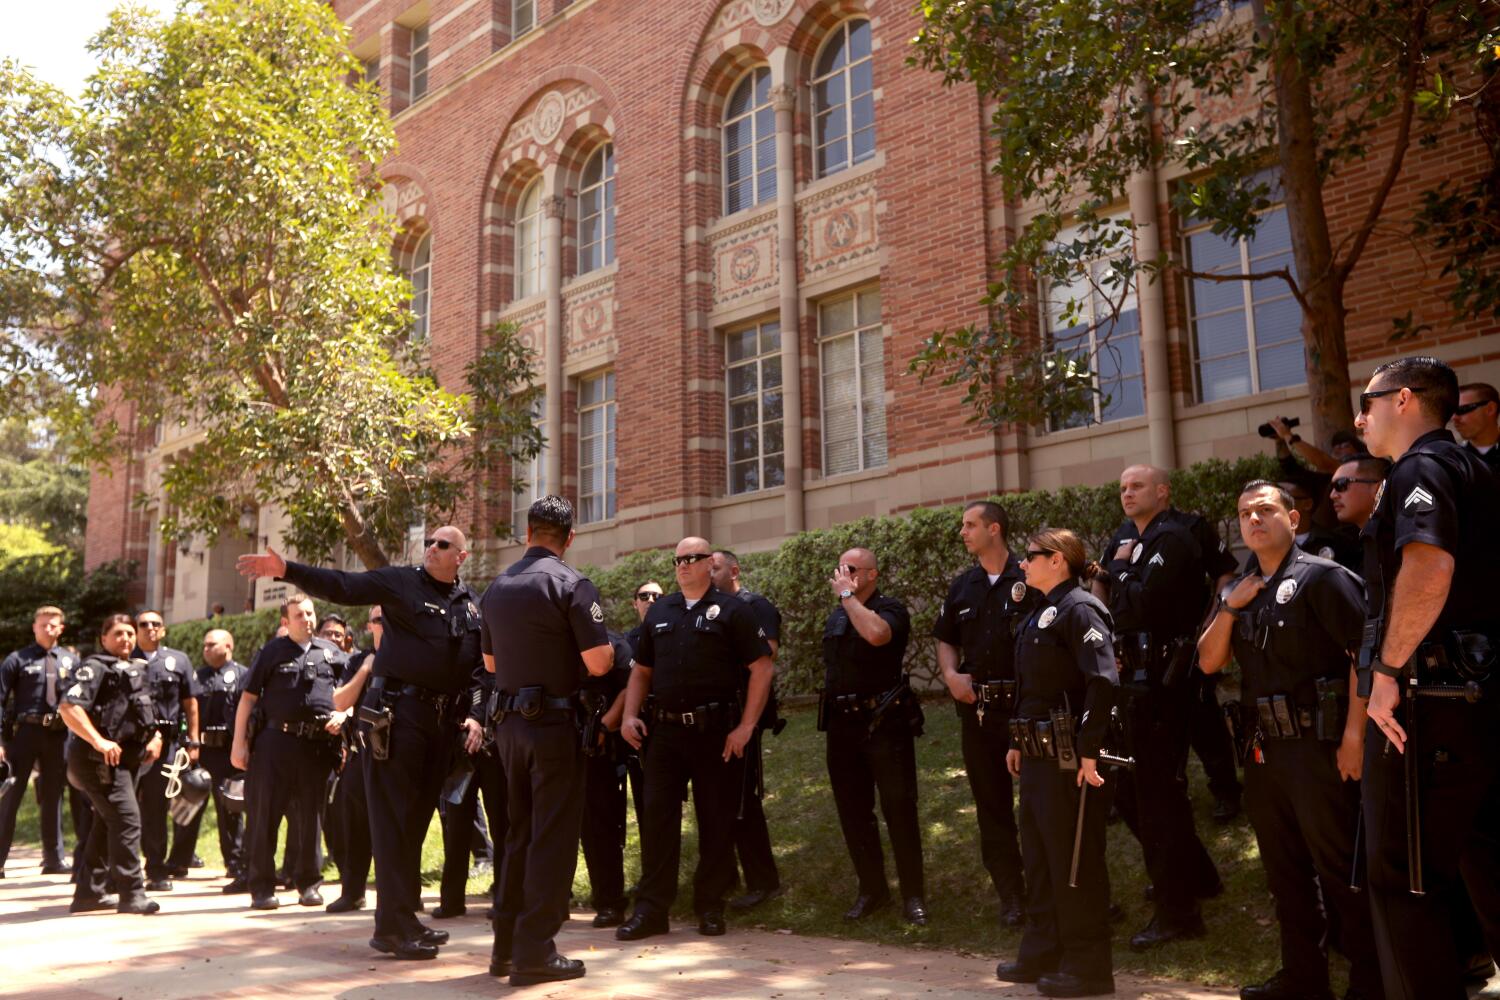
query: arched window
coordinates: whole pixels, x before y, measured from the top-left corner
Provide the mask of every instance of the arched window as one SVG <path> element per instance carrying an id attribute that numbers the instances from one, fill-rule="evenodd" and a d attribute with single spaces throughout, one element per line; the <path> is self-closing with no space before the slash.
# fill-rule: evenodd
<path id="1" fill-rule="evenodd" d="M 743 76 L 733 90 L 725 107 L 722 129 L 723 144 L 724 212 L 730 214 L 774 198 L 776 187 L 776 153 L 775 118 L 770 99 L 771 75 L 768 67 L 759 67 Z"/>
<path id="2" fill-rule="evenodd" d="M 871 30 L 868 20 L 854 19 L 842 23 L 827 41 L 816 62 L 813 83 L 815 167 L 817 177 L 824 177 L 862 162 L 875 154 L 875 130 Z"/>
<path id="3" fill-rule="evenodd" d="M 615 262 L 615 162 L 612 144 L 607 142 L 589 158 L 582 173 L 578 196 L 578 275 Z"/>
<path id="4" fill-rule="evenodd" d="M 398 253 L 398 270 L 411 282 L 412 290 L 409 308 L 412 314 L 412 321 L 409 330 L 409 339 L 413 341 L 425 340 L 429 333 L 431 269 L 431 233 L 425 233 L 413 241 L 409 240 Z"/>
<path id="5" fill-rule="evenodd" d="M 529 185 L 522 195 L 516 211 L 515 221 L 514 268 L 514 290 L 513 298 L 519 300 L 538 293 L 541 289 L 541 224 L 541 200 L 542 180 L 538 178 Z"/>

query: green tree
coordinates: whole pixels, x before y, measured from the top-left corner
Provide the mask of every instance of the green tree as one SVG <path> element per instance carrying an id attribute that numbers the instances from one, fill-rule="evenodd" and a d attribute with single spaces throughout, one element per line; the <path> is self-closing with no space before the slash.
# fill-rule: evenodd
<path id="1" fill-rule="evenodd" d="M 361 81 L 345 27 L 321 0 L 202 0 L 163 22 L 130 7 L 118 10 L 90 46 L 102 63 L 76 104 L 10 63 L 0 64 L 0 246 L 0 317 L 9 382 L 19 396 L 50 372 L 83 402 L 71 427 L 87 461 L 105 461 L 127 450 L 142 432 L 164 425 L 203 432 L 197 444 L 176 454 L 163 472 L 165 534 L 216 536 L 246 498 L 273 503 L 289 515 L 288 543 L 304 558 L 320 558 L 340 539 L 370 568 L 386 563 L 385 550 L 419 517 L 447 517 L 467 490 L 475 459 L 463 461 L 455 447 L 531 378 L 526 352 L 498 345 L 503 365 L 482 362 L 470 368 L 472 400 L 439 387 L 426 365 L 427 343 L 410 341 L 409 285 L 392 267 L 396 222 L 381 211 L 378 164 L 394 150 L 393 131 L 376 88 Z"/>
<path id="2" fill-rule="evenodd" d="M 1500 164 L 1500 6 L 1483 0 L 1254 0 L 1253 4 L 1204 0 L 920 0 L 923 29 L 915 40 L 913 61 L 955 83 L 973 83 L 990 109 L 996 172 L 1008 197 L 1040 210 L 996 263 L 999 275 L 986 296 L 993 324 L 935 333 L 912 364 L 913 370 L 968 388 L 966 402 L 991 424 L 1028 423 L 1074 415 L 1093 405 L 1095 357 L 1077 350 L 1035 349 L 1035 282 L 1074 290 L 1058 296 L 1063 326 L 1080 324 L 1086 296 L 1105 305 L 1095 320 L 1104 351 L 1129 288 L 1176 274 L 1208 282 L 1281 282 L 1300 305 L 1314 427 L 1320 441 L 1352 422 L 1345 329 L 1345 287 L 1385 217 L 1392 189 L 1406 177 L 1411 149 L 1449 135 L 1476 134 Z M 1273 197 L 1285 203 L 1292 248 L 1291 266 L 1195 273 L 1165 254 L 1135 254 L 1136 224 L 1106 215 L 1135 178 L 1165 165 L 1185 171 L 1189 179 L 1173 187 L 1172 209 L 1231 237 L 1251 238 Z M 1500 200 L 1493 171 L 1459 191 L 1446 183 L 1428 192 L 1421 225 L 1459 279 L 1452 303 L 1458 312 L 1500 315 L 1500 272 L 1493 266 L 1500 241 Z M 1324 187 L 1331 175 L 1360 163 L 1372 169 L 1377 181 L 1355 198 L 1356 226 L 1339 240 L 1330 231 Z M 1420 328 L 1410 314 L 1393 318 L 1393 337 Z"/>

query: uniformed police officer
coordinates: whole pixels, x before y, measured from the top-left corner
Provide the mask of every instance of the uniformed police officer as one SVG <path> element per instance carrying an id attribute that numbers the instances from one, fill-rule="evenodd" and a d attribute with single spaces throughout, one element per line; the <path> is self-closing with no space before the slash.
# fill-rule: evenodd
<path id="1" fill-rule="evenodd" d="M 1445 428 L 1459 401 L 1457 376 L 1442 360 L 1413 356 L 1378 366 L 1361 397 L 1360 427 L 1371 453 L 1394 461 L 1372 517 L 1365 528 L 1368 619 L 1361 659 L 1371 686 L 1362 793 L 1370 895 L 1386 997 L 1455 1000 L 1464 996 L 1464 957 L 1456 954 L 1448 913 L 1451 888 L 1461 875 L 1481 924 L 1490 930 L 1492 951 L 1500 941 L 1500 705 L 1500 679 L 1494 657 L 1500 622 L 1490 580 L 1500 555 L 1500 487 L 1481 459 L 1457 445 Z"/>
<path id="2" fill-rule="evenodd" d="M 1291 497 L 1298 513 L 1300 526 L 1295 540 L 1298 548 L 1309 554 L 1334 561 L 1352 570 L 1359 566 L 1362 549 L 1356 533 L 1341 523 L 1331 529 L 1318 524 L 1314 517 L 1316 506 L 1325 498 L 1314 494 L 1295 482 L 1283 481 L 1275 484 Z M 1331 482 L 1327 498 L 1331 504 L 1332 493 Z"/>
<path id="3" fill-rule="evenodd" d="M 212 629 L 205 633 L 203 641 L 203 666 L 196 673 L 198 696 L 201 748 L 198 761 L 213 777 L 212 795 L 216 811 L 219 846 L 230 883 L 222 890 L 227 894 L 248 891 L 243 851 L 243 815 L 226 807 L 221 787 L 223 781 L 241 774 L 231 763 L 230 754 L 240 688 L 245 679 L 247 669 L 233 659 L 234 641 L 231 633 L 222 629 Z M 176 827 L 170 862 L 173 866 L 186 866 L 194 853 L 205 808 L 197 812 L 188 825 Z"/>
<path id="4" fill-rule="evenodd" d="M 1106 784 L 1098 766 L 1118 683 L 1110 615 L 1098 599 L 1078 585 L 1084 574 L 1098 573 L 1098 566 L 1087 564 L 1083 543 L 1069 530 L 1045 528 L 1032 536 L 1026 554 L 1026 582 L 1043 596 L 1018 635 L 1015 666 L 1018 687 L 1015 743 L 1006 755 L 1007 769 L 1020 780 L 1020 825 L 1027 891 L 1027 918 L 1016 961 L 997 965 L 997 978 L 1012 982 L 1034 982 L 1044 997 L 1081 997 L 1113 993 L 1108 873 L 1105 860 L 1107 792 L 1093 792 Z"/>
<path id="5" fill-rule="evenodd" d="M 1185 774 L 1192 695 L 1191 678 L 1198 626 L 1207 610 L 1211 591 L 1200 544 L 1172 513 L 1166 472 L 1150 466 L 1131 466 L 1120 477 L 1121 504 L 1126 518 L 1107 546 L 1102 562 L 1107 572 L 1091 581 L 1095 594 L 1107 600 L 1116 631 L 1115 649 L 1122 659 L 1122 697 L 1130 750 L 1136 761 L 1135 772 L 1118 776 L 1118 810 L 1140 842 L 1152 883 L 1155 912 L 1147 926 L 1131 938 L 1132 949 L 1148 949 L 1173 940 L 1201 937 L 1205 932 L 1198 901 L 1223 891 L 1216 867 L 1196 834 Z"/>
<path id="6" fill-rule="evenodd" d="M 87 844 L 81 856 L 70 912 L 78 913 L 113 908 L 122 913 L 151 914 L 161 909 L 156 901 L 146 898 L 140 859 L 141 816 L 136 787 L 138 770 L 159 760 L 162 745 L 146 664 L 128 659 L 137 639 L 131 617 L 118 613 L 107 617 L 99 629 L 102 652 L 90 656 L 79 666 L 59 708 L 67 726 L 77 738 L 68 744 L 68 775 L 70 783 L 88 796 L 94 812 Z"/>
<path id="7" fill-rule="evenodd" d="M 43 852 L 43 875 L 68 874 L 74 869 L 65 859 L 61 822 L 61 805 L 66 773 L 64 742 L 67 730 L 58 712 L 59 698 L 68 687 L 75 660 L 58 645 L 65 621 L 61 609 L 51 605 L 37 608 L 32 623 L 34 642 L 8 655 L 0 665 L 0 733 L 10 734 L 0 749 L 0 761 L 8 761 L 15 782 L 0 802 L 0 877 L 4 876 L 4 868 L 12 842 L 18 809 L 25 796 L 34 767 L 40 769 L 37 784 Z"/>
<path id="8" fill-rule="evenodd" d="M 1461 385 L 1459 401 L 1452 418 L 1453 430 L 1464 439 L 1464 448 L 1483 460 L 1492 472 L 1500 471 L 1500 393 L 1489 383 L 1477 382 Z"/>
<path id="9" fill-rule="evenodd" d="M 585 729 L 585 801 L 580 841 L 591 889 L 590 905 L 595 911 L 594 928 L 616 927 L 624 921 L 627 904 L 622 856 L 626 838 L 626 754 L 634 751 L 618 736 L 634 651 L 625 636 L 609 631 L 608 636 L 614 653 L 611 671 L 601 677 L 586 677 L 581 692 L 585 718 L 598 717 L 594 725 Z"/>
<path id="10" fill-rule="evenodd" d="M 769 830 L 763 806 L 764 790 L 762 747 L 762 734 L 769 728 L 775 733 L 779 715 L 773 677 L 773 687 L 745 758 L 745 785 L 735 819 L 734 834 L 736 853 L 744 875 L 745 893 L 729 900 L 729 908 L 738 911 L 747 911 L 782 894 L 782 888 L 772 849 Z M 749 604 L 772 652 L 773 663 L 779 650 L 781 613 L 770 600 L 742 586 L 739 559 L 731 550 L 719 549 L 713 553 L 711 576 L 713 586 L 726 593 L 732 594 Z"/>
<path id="11" fill-rule="evenodd" d="M 162 757 L 165 763 L 172 763 L 180 743 L 184 720 L 186 724 L 186 744 L 190 760 L 196 761 L 199 750 L 199 719 L 194 670 L 185 652 L 164 646 L 166 631 L 162 615 L 156 609 L 139 612 L 136 619 L 137 645 L 131 656 L 147 662 L 163 740 Z M 166 797 L 167 779 L 160 767 L 154 765 L 144 769 L 138 777 L 142 824 L 141 844 L 145 859 L 146 887 L 148 891 L 167 891 L 173 888 L 171 877 L 186 877 L 191 854 L 175 869 L 168 864 L 170 822 Z"/>
<path id="12" fill-rule="evenodd" d="M 1365 611 L 1361 580 L 1333 561 L 1305 553 L 1294 543 L 1300 517 L 1292 498 L 1278 485 L 1259 479 L 1246 484 L 1237 502 L 1241 536 L 1256 559 L 1255 566 L 1220 597 L 1213 620 L 1198 642 L 1202 669 L 1219 672 L 1233 657 L 1241 669 L 1242 732 L 1247 732 L 1246 805 L 1275 902 L 1280 931 L 1282 968 L 1268 981 L 1240 989 L 1243 1000 L 1299 1000 L 1330 997 L 1326 945 L 1336 922 L 1339 949 L 1351 960 L 1349 1000 L 1382 996 L 1367 901 L 1351 889 L 1366 715 L 1356 690 L 1351 651 L 1358 647 Z"/>
<path id="13" fill-rule="evenodd" d="M 275 847 L 282 818 L 289 818 L 287 843 L 295 852 L 288 863 L 302 906 L 324 905 L 319 889 L 322 879 L 317 857 L 319 804 L 326 791 L 329 775 L 336 762 L 337 720 L 333 720 L 333 692 L 348 658 L 331 642 L 314 636 L 316 613 L 311 598 L 295 592 L 281 603 L 281 619 L 288 635 L 272 639 L 258 653 L 240 692 L 231 757 L 233 766 L 247 771 L 247 829 L 248 877 L 252 909 L 277 909 Z M 262 700 L 262 727 L 258 735 L 250 732 L 250 714 Z"/>
<path id="14" fill-rule="evenodd" d="M 1014 709 L 1014 655 L 1016 630 L 1038 597 L 1026 586 L 1022 567 L 1007 548 L 1009 517 L 1001 506 L 991 501 L 974 501 L 963 509 L 960 538 L 978 563 L 955 577 L 932 632 L 938 641 L 938 662 L 961 723 L 961 747 L 969 784 L 975 800 L 983 861 L 1000 901 L 1002 921 L 1008 926 L 1019 926 L 1022 920 L 1023 874 L 1014 814 L 1012 777 L 1003 764 L 1009 744 L 1009 721 Z"/>
<path id="15" fill-rule="evenodd" d="M 508 974 L 514 987 L 583 977 L 584 962 L 559 955 L 553 940 L 566 919 L 577 857 L 584 788 L 581 745 L 575 721 L 577 697 L 583 672 L 599 677 L 610 671 L 614 660 L 596 587 L 561 559 L 574 537 L 572 505 L 563 497 L 549 495 L 536 500 L 528 510 L 526 554 L 491 583 L 482 598 L 484 664 L 495 676 L 495 745 L 507 781 L 509 822 L 498 890 L 490 974 Z"/>
<path id="16" fill-rule="evenodd" d="M 910 615 L 902 601 L 878 591 L 878 564 L 872 551 L 858 546 L 842 554 L 830 584 L 839 603 L 826 619 L 823 636 L 824 684 L 820 718 L 827 735 L 826 762 L 841 829 L 854 866 L 858 884 L 852 919 L 860 918 L 884 906 L 890 899 L 875 808 L 877 790 L 894 854 L 905 920 L 919 926 L 927 923 L 915 756 L 913 716 L 920 716 L 903 671 L 903 657 L 911 632 Z"/>
<path id="17" fill-rule="evenodd" d="M 470 848 L 476 843 L 488 847 L 482 833 L 481 800 L 494 846 L 491 858 L 502 853 L 508 826 L 508 807 L 504 773 L 493 747 L 485 745 L 484 729 L 494 689 L 493 675 L 481 666 L 477 667 L 469 689 L 460 701 L 460 746 L 455 750 L 453 767 L 445 784 L 445 794 L 458 794 L 458 799 L 448 798 L 440 805 L 444 855 L 440 886 L 440 905 L 431 912 L 434 918 L 458 917 L 466 913 L 465 893 L 470 870 Z"/>
<path id="18" fill-rule="evenodd" d="M 366 627 L 371 636 L 371 649 L 356 651 L 346 662 L 333 698 L 335 712 L 349 714 L 342 727 L 345 757 L 333 801 L 329 806 L 330 823 L 338 825 L 338 835 L 334 838 L 340 849 L 335 859 L 340 875 L 341 895 L 326 906 L 327 912 L 337 914 L 364 908 L 372 857 L 371 839 L 367 804 L 366 775 L 362 754 L 367 753 L 363 737 L 369 726 L 355 717 L 355 710 L 366 694 L 375 652 L 381 644 L 384 622 L 380 605 L 369 608 Z"/>
<path id="19" fill-rule="evenodd" d="M 414 915 L 420 899 L 420 851 L 450 762 L 453 734 L 442 722 L 452 700 L 466 688 L 479 652 L 479 614 L 472 591 L 459 578 L 459 568 L 468 555 L 465 536 L 456 526 L 443 526 L 424 539 L 423 566 L 387 566 L 359 574 L 323 569 L 286 561 L 274 551 L 238 558 L 242 575 L 281 577 L 309 594 L 341 604 L 381 604 L 386 634 L 373 664 L 372 695 L 389 713 L 385 760 L 367 755 L 367 790 L 377 892 L 373 949 L 405 959 L 432 959 L 449 934 L 425 926 Z"/>
<path id="20" fill-rule="evenodd" d="M 769 696 L 774 669 L 770 649 L 749 605 L 711 585 L 711 545 L 700 537 L 687 537 L 678 543 L 673 557 L 679 591 L 656 602 L 646 617 L 627 694 L 621 733 L 637 749 L 650 733 L 645 752 L 646 816 L 642 829 L 642 876 L 633 914 L 615 933 L 619 940 L 634 940 L 668 931 L 668 914 L 676 896 L 681 844 L 681 805 L 687 785 L 691 782 L 699 840 L 699 863 L 694 877 L 693 906 L 701 935 L 724 935 L 723 897 L 734 880 L 733 825 L 743 781 L 744 756 Z M 649 725 L 642 713 L 647 694 L 655 697 Z"/>

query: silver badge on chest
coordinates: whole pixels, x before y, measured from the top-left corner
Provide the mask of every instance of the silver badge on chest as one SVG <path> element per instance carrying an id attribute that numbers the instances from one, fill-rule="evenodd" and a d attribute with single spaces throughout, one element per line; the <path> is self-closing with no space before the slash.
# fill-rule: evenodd
<path id="1" fill-rule="evenodd" d="M 1038 627 L 1041 629 L 1046 629 L 1054 622 L 1057 616 L 1057 609 L 1054 605 L 1043 610 L 1038 620 Z"/>
<path id="2" fill-rule="evenodd" d="M 715 604 L 710 606 L 705 612 L 705 618 L 710 621 L 716 620 L 720 613 L 720 606 Z"/>
<path id="3" fill-rule="evenodd" d="M 1285 579 L 1279 586 L 1275 595 L 1275 599 L 1278 604 L 1284 605 L 1290 602 L 1297 592 L 1297 585 L 1295 580 L 1291 579 Z"/>
<path id="4" fill-rule="evenodd" d="M 1011 600 L 1016 603 L 1022 602 L 1026 595 L 1027 587 L 1025 583 L 1021 582 L 1015 582 L 1011 589 Z"/>

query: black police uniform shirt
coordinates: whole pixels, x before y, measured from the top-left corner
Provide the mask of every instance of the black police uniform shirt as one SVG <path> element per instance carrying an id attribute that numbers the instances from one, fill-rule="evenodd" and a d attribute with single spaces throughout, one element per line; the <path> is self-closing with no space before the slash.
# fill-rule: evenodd
<path id="1" fill-rule="evenodd" d="M 1444 606 L 1427 638 L 1433 640 L 1453 629 L 1482 631 L 1492 636 L 1500 635 L 1500 606 L 1493 595 L 1493 568 L 1500 563 L 1500 486 L 1483 461 L 1455 443 L 1447 429 L 1437 429 L 1420 436 L 1394 464 L 1377 494 L 1374 512 L 1362 533 L 1365 549 L 1365 579 L 1369 619 L 1384 619 L 1389 594 L 1402 564 L 1402 548 L 1411 543 L 1429 544 L 1452 554 L 1456 566 Z"/>
<path id="2" fill-rule="evenodd" d="M 1471 443 L 1466 441 L 1463 446 L 1466 451 L 1483 461 L 1493 473 L 1500 472 L 1500 441 L 1492 445 L 1487 449 L 1482 451 Z"/>
<path id="3" fill-rule="evenodd" d="M 652 671 L 651 690 L 664 710 L 686 712 L 711 703 L 727 704 L 740 697 L 748 682 L 747 667 L 772 652 L 750 606 L 740 598 L 712 587 L 689 607 L 681 590 L 656 600 L 643 622 L 643 635 L 634 660 Z"/>
<path id="4" fill-rule="evenodd" d="M 174 727 L 182 718 L 182 703 L 188 699 L 197 697 L 195 672 L 188 657 L 184 652 L 160 645 L 154 653 L 146 653 L 139 646 L 131 653 L 132 659 L 146 660 L 159 721 L 165 726 Z M 168 743 L 176 736 L 172 733 L 167 733 Z"/>
<path id="5" fill-rule="evenodd" d="M 119 744 L 145 744 L 155 735 L 156 729 L 148 665 L 140 660 L 123 660 L 104 654 L 95 654 L 85 659 L 74 673 L 71 685 L 63 696 L 63 702 L 82 708 L 101 735 Z"/>
<path id="6" fill-rule="evenodd" d="M 735 594 L 749 605 L 764 636 L 768 641 L 780 643 L 780 628 L 782 620 L 781 613 L 770 600 L 761 595 L 742 588 Z"/>
<path id="7" fill-rule="evenodd" d="M 1109 576 L 1109 609 L 1119 633 L 1150 632 L 1155 642 L 1194 634 L 1207 607 L 1210 591 L 1203 551 L 1191 530 L 1175 518 L 1171 509 L 1158 513 L 1141 533 L 1127 518 L 1109 542 L 1101 562 Z M 1127 541 L 1132 544 L 1123 557 L 1115 557 Z M 1225 572 L 1234 570 L 1232 557 Z"/>
<path id="8" fill-rule="evenodd" d="M 1215 525 L 1203 516 L 1169 507 L 1168 515 L 1188 529 L 1199 548 L 1205 572 L 1211 581 L 1217 581 L 1220 577 L 1237 573 L 1235 558 Z M 1117 531 L 1117 539 L 1122 542 L 1128 537 L 1138 537 L 1134 522 L 1127 520 Z"/>
<path id="9" fill-rule="evenodd" d="M 626 636 L 612 631 L 607 631 L 607 638 L 613 652 L 613 662 L 610 670 L 602 676 L 587 675 L 581 683 L 584 689 L 597 692 L 604 696 L 607 704 L 612 704 L 614 699 L 628 686 L 630 671 L 633 664 L 634 650 Z"/>
<path id="10" fill-rule="evenodd" d="M 21 715 L 45 715 L 54 713 L 78 664 L 74 656 L 59 646 L 54 646 L 52 652 L 56 673 L 53 689 L 54 701 L 49 704 L 47 698 L 46 658 L 49 653 L 38 644 L 33 642 L 9 654 L 0 664 L 0 729 L 8 730 Z"/>
<path id="11" fill-rule="evenodd" d="M 1304 552 L 1294 545 L 1258 594 L 1237 616 L 1231 632 L 1232 651 L 1241 671 L 1241 704 L 1248 720 L 1253 717 L 1256 698 L 1286 694 L 1295 706 L 1310 707 L 1316 703 L 1318 679 L 1344 680 L 1349 676 L 1350 652 L 1358 647 L 1366 611 L 1360 578 L 1336 562 Z M 1258 560 L 1250 572 L 1261 577 Z"/>
<path id="12" fill-rule="evenodd" d="M 385 621 L 382 642 L 376 654 L 371 676 L 387 678 L 388 690 L 399 681 L 454 696 L 466 688 L 480 650 L 480 616 L 472 590 L 460 578 L 451 584 L 438 581 L 419 566 L 388 566 L 358 573 L 319 568 L 289 561 L 284 579 L 311 595 L 338 603 L 353 605 L 380 604 Z"/>
<path id="13" fill-rule="evenodd" d="M 1067 708 L 1080 723 L 1075 746 L 1080 757 L 1096 759 L 1104 744 L 1118 681 L 1113 645 L 1113 627 L 1108 609 L 1095 597 L 1070 580 L 1056 586 L 1043 597 L 1023 625 L 1016 641 L 1017 717 L 1045 721 L 1054 709 Z"/>
<path id="14" fill-rule="evenodd" d="M 625 638 L 630 647 L 633 655 L 639 649 L 640 643 L 644 628 L 644 619 L 625 634 Z"/>
<path id="15" fill-rule="evenodd" d="M 224 727 L 227 733 L 233 730 L 238 705 L 239 695 L 246 678 L 247 668 L 231 659 L 219 667 L 205 666 L 199 669 L 196 676 L 198 696 L 200 730 L 212 727 Z"/>
<path id="16" fill-rule="evenodd" d="M 828 694 L 879 695 L 895 687 L 903 679 L 903 661 L 911 630 L 910 614 L 901 600 L 881 593 L 877 588 L 863 606 L 879 616 L 891 629 L 891 639 L 882 646 L 871 645 L 855 628 L 842 601 L 826 619 L 823 635 L 824 683 Z"/>
<path id="17" fill-rule="evenodd" d="M 243 685 L 243 692 L 256 696 L 269 726 L 286 722 L 311 722 L 333 713 L 332 695 L 348 659 L 340 648 L 329 641 L 313 637 L 306 650 L 287 636 L 273 638 L 257 654 Z"/>
<path id="18" fill-rule="evenodd" d="M 1357 530 L 1343 528 L 1333 531 L 1315 527 L 1308 531 L 1297 533 L 1296 545 L 1308 554 L 1336 562 L 1357 574 L 1362 573 L 1363 553 Z"/>
<path id="19" fill-rule="evenodd" d="M 524 687 L 543 686 L 548 697 L 567 697 L 578 691 L 585 673 L 581 651 L 608 644 L 599 592 L 592 582 L 546 547 L 532 545 L 520 559 L 493 580 L 480 600 L 482 620 L 482 651 L 494 658 L 495 687 L 513 695 Z"/>
<path id="20" fill-rule="evenodd" d="M 982 564 L 976 564 L 958 575 L 953 581 L 933 628 L 932 636 L 961 651 L 959 672 L 969 674 L 977 681 L 1009 680 L 1014 678 L 1014 642 L 1019 625 L 1035 606 L 1040 596 L 1027 586 L 1020 562 L 1009 553 L 1005 565 L 993 584 Z"/>

